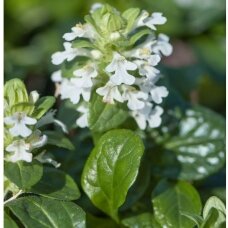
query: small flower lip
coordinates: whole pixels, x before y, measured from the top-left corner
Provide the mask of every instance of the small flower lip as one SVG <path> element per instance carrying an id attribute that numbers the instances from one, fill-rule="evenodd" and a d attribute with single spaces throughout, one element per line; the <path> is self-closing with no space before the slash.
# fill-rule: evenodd
<path id="1" fill-rule="evenodd" d="M 15 137 L 19 136 L 23 137 L 27 137 L 32 134 L 32 130 L 25 125 L 35 125 L 37 122 L 37 120 L 26 115 L 25 113 L 21 112 L 17 112 L 10 116 L 4 118 L 4 123 L 7 125 L 13 125 L 9 130 L 10 134 Z"/>

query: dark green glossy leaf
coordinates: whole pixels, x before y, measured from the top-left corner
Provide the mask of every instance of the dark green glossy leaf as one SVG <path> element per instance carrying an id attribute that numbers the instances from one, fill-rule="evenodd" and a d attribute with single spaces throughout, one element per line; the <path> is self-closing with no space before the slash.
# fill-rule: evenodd
<path id="1" fill-rule="evenodd" d="M 30 196 L 28 197 L 23 197 L 15 200 L 11 202 L 6 205 L 20 220 L 24 225 L 27 228 L 33 227 L 37 228 L 41 228 L 45 227 L 52 228 L 84 228 L 85 226 L 85 213 L 80 207 L 75 204 L 71 202 L 67 202 L 55 200 L 50 199 L 36 196 Z"/>
<path id="2" fill-rule="evenodd" d="M 86 227 L 89 228 L 108 228 L 106 227 L 111 228 L 119 228 L 119 224 L 118 226 L 112 219 L 104 218 L 100 218 L 93 216 L 89 214 L 86 214 Z"/>
<path id="3" fill-rule="evenodd" d="M 132 228 L 161 228 L 161 227 L 154 219 L 153 215 L 149 213 L 144 213 L 139 215 L 127 218 L 123 220 L 122 219 L 122 223 L 127 227 Z"/>
<path id="4" fill-rule="evenodd" d="M 22 162 L 24 161 L 20 161 L 16 163 L 9 162 L 5 162 L 4 171 L 5 171 L 4 174 L 7 178 L 21 189 L 24 190 L 28 189 L 31 186 L 37 183 L 41 178 L 43 174 L 43 168 L 42 164 L 36 161 L 31 162 L 33 163 Z"/>
<path id="5" fill-rule="evenodd" d="M 31 187 L 30 191 L 41 195 L 62 200 L 75 200 L 79 198 L 80 197 L 80 193 L 76 183 L 74 181 L 71 177 L 62 171 L 54 168 L 46 167 L 44 169 L 43 176 L 39 182 L 35 185 Z"/>
<path id="6" fill-rule="evenodd" d="M 181 212 L 181 216 L 182 215 L 194 222 L 195 225 L 197 225 L 197 227 L 201 227 L 200 226 L 203 222 L 203 218 L 199 215 L 194 214 L 185 212 Z"/>
<path id="7" fill-rule="evenodd" d="M 128 113 L 116 104 L 109 104 L 105 103 L 102 101 L 102 97 L 94 93 L 94 94 L 90 103 L 89 108 L 89 120 L 88 118 L 89 124 L 89 128 L 94 132 L 103 132 L 117 127 L 125 121 L 128 116 Z"/>
<path id="8" fill-rule="evenodd" d="M 4 228 L 18 228 L 17 224 L 16 224 L 10 216 L 5 212 L 4 213 Z"/>
<path id="9" fill-rule="evenodd" d="M 152 168 L 154 173 L 168 177 L 169 177 L 187 180 L 195 180 L 204 178 L 218 171 L 223 166 L 225 158 L 225 123 L 224 118 L 214 112 L 202 107 L 196 107 L 186 111 L 185 115 L 182 117 L 178 117 L 179 122 L 176 127 L 172 125 L 172 130 L 165 126 L 161 130 L 161 135 L 154 135 L 154 138 L 161 147 L 156 149 L 158 156 L 154 155 L 152 159 L 153 164 Z"/>
<path id="10" fill-rule="evenodd" d="M 45 131 L 44 134 L 47 135 L 48 139 L 47 143 L 50 145 L 52 145 L 62 148 L 70 150 L 74 150 L 74 146 L 68 138 L 63 134 L 59 132 L 53 131 Z"/>
<path id="11" fill-rule="evenodd" d="M 195 189 L 191 185 L 186 182 L 181 182 L 173 183 L 163 180 L 158 184 L 153 192 L 152 197 L 152 202 L 155 215 L 155 219 L 163 226 L 179 228 L 187 227 L 191 227 L 195 224 L 190 220 L 181 214 L 182 212 L 195 214 L 200 216 L 202 206 L 201 205 L 201 201 L 199 195 Z"/>
<path id="12" fill-rule="evenodd" d="M 142 141 L 138 136 L 131 131 L 127 130 L 112 130 L 102 136 L 91 153 L 85 165 L 82 176 L 82 186 L 84 190 L 94 204 L 96 206 L 103 211 L 108 214 L 118 222 L 118 209 L 124 202 L 128 191 L 130 187 L 134 182 L 137 176 L 141 158 L 143 154 L 144 148 Z"/>

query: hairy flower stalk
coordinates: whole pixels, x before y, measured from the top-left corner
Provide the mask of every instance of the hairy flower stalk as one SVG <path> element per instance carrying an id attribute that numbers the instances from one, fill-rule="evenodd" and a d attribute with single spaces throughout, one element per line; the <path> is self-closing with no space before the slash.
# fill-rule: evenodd
<path id="1" fill-rule="evenodd" d="M 140 128 L 145 129 L 149 124 L 149 127 L 158 127 L 161 123 L 161 116 L 164 110 L 159 105 L 168 94 L 168 90 L 163 86 L 157 86 L 156 84 L 160 76 L 160 72 L 156 67 L 159 63 L 163 55 L 168 56 L 172 53 L 172 47 L 169 42 L 169 38 L 163 34 L 155 35 L 156 26 L 164 24 L 167 20 L 161 13 L 157 12 L 150 14 L 146 10 L 141 11 L 135 8 L 128 9 L 122 14 L 114 8 L 108 5 L 96 4 L 92 8 L 89 15 L 85 17 L 86 23 L 82 24 L 80 23 L 70 29 L 71 31 L 63 35 L 65 50 L 52 54 L 52 63 L 55 65 L 62 65 L 61 69 L 53 73 L 52 79 L 57 85 L 57 89 L 56 94 L 60 95 L 61 99 L 68 99 L 74 104 L 79 104 L 78 110 L 82 115 L 76 122 L 80 127 L 84 127 L 88 126 L 88 106 L 92 93 L 95 92 L 103 98 L 103 102 L 115 105 L 116 102 L 127 106 L 129 110 L 129 114 L 134 118 Z"/>

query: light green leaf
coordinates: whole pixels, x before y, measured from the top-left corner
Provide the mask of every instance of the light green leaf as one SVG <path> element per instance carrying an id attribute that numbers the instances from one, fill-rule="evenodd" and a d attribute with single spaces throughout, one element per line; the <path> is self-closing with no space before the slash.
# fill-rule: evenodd
<path id="1" fill-rule="evenodd" d="M 77 185 L 71 177 L 62 171 L 57 169 L 48 167 L 44 167 L 43 175 L 40 181 L 35 185 L 31 187 L 30 191 L 41 195 L 62 200 L 75 200 L 79 198 L 80 197 L 80 193 Z"/>
<path id="2" fill-rule="evenodd" d="M 126 32 L 129 32 L 132 28 L 140 12 L 140 9 L 138 8 L 130 8 L 123 12 L 122 16 L 127 20 L 127 23 Z"/>
<path id="3" fill-rule="evenodd" d="M 33 113 L 35 106 L 33 104 L 29 103 L 18 103 L 14 105 L 11 108 L 10 113 L 12 114 L 16 112 L 23 112 L 27 114 L 27 115 L 31 115 Z"/>
<path id="4" fill-rule="evenodd" d="M 18 228 L 17 224 L 16 224 L 10 216 L 5 212 L 4 213 L 4 228 Z"/>
<path id="5" fill-rule="evenodd" d="M 26 88 L 24 84 L 20 79 L 14 78 L 14 79 L 7 81 L 4 86 L 4 97 L 6 100 L 9 106 L 11 106 L 15 104 L 24 102 L 28 102 L 29 100 Z"/>
<path id="6" fill-rule="evenodd" d="M 195 180 L 204 178 L 218 171 L 224 165 L 225 157 L 225 122 L 223 117 L 205 108 L 197 106 L 191 109 L 188 109 L 183 117 L 178 117 L 178 121 L 175 128 L 174 127 L 175 122 L 171 121 L 172 130 L 168 129 L 167 124 L 161 129 L 161 133 L 158 135 L 154 135 L 154 138 L 162 149 L 152 158 L 152 168 L 155 173 L 162 176 L 187 180 Z"/>
<path id="7" fill-rule="evenodd" d="M 62 148 L 70 150 L 74 150 L 75 149 L 74 146 L 68 138 L 63 134 L 59 132 L 53 131 L 45 131 L 43 132 L 46 136 L 47 134 L 48 139 L 47 144 L 56 146 Z"/>
<path id="8" fill-rule="evenodd" d="M 91 101 L 89 105 L 89 115 L 88 119 L 89 123 L 89 128 L 94 132 L 103 132 L 117 127 L 125 121 L 128 116 L 128 113 L 124 110 L 117 104 L 111 104 L 105 103 L 102 101 L 102 97 L 94 93 L 94 94 Z"/>
<path id="9" fill-rule="evenodd" d="M 130 228 L 161 228 L 161 227 L 154 219 L 153 215 L 149 213 L 144 213 L 139 215 L 127 218 L 123 220 L 122 221 L 123 225 Z"/>
<path id="10" fill-rule="evenodd" d="M 226 214 L 226 209 L 224 204 L 218 197 L 214 196 L 213 196 L 209 198 L 206 203 L 203 210 L 203 217 L 206 218 L 208 216 L 211 209 L 214 208 L 217 210 L 218 210 L 223 213 Z"/>
<path id="11" fill-rule="evenodd" d="M 78 40 L 74 40 L 72 43 L 72 47 L 75 48 L 95 48 L 95 46 L 88 40 L 76 39 Z"/>
<path id="12" fill-rule="evenodd" d="M 95 206 L 111 216 L 114 220 L 118 221 L 118 209 L 124 202 L 128 191 L 130 187 L 134 182 L 137 176 L 141 158 L 143 154 L 144 148 L 142 141 L 136 134 L 128 130 L 112 130 L 102 136 L 91 153 L 84 167 L 82 178 L 82 187 Z"/>
<path id="13" fill-rule="evenodd" d="M 36 118 L 39 119 L 53 106 L 55 102 L 55 98 L 51 96 L 45 96 L 47 97 L 43 97 L 37 101 L 36 105 L 36 109 L 34 114 L 32 115 Z"/>
<path id="14" fill-rule="evenodd" d="M 9 162 L 5 162 L 4 167 L 4 174 L 7 178 L 21 189 L 24 190 L 28 189 L 31 186 L 37 183 L 41 178 L 43 174 L 43 168 L 42 164 L 36 161 L 31 162 L 33 163 L 22 162 L 24 161 L 20 161 L 16 163 Z"/>
<path id="15" fill-rule="evenodd" d="M 25 227 L 44 228 L 44 227 L 51 228 L 85 228 L 85 213 L 80 207 L 75 204 L 71 202 L 67 202 L 55 200 L 50 199 L 36 196 L 29 196 L 27 197 L 23 197 L 10 202 L 5 206 L 9 207 L 12 212 L 18 217 Z"/>
<path id="16" fill-rule="evenodd" d="M 141 29 L 141 30 L 137 32 L 133 35 L 130 37 L 129 46 L 133 45 L 141 38 L 146 35 L 152 34 L 152 31 L 148 28 L 144 28 L 146 29 Z"/>
<path id="17" fill-rule="evenodd" d="M 181 182 L 173 183 L 163 180 L 156 187 L 152 194 L 152 202 L 155 215 L 155 218 L 162 226 L 179 228 L 188 227 L 193 227 L 194 223 L 190 220 L 181 214 L 182 212 L 200 215 L 201 210 L 202 206 L 201 205 L 201 201 L 199 195 L 193 186 L 192 186 L 186 182 Z"/>
<path id="18" fill-rule="evenodd" d="M 196 226 L 197 224 L 197 227 L 201 227 L 200 226 L 203 222 L 203 218 L 199 215 L 194 214 L 186 212 L 181 212 L 181 216 L 182 215 L 189 219 L 193 221 Z"/>

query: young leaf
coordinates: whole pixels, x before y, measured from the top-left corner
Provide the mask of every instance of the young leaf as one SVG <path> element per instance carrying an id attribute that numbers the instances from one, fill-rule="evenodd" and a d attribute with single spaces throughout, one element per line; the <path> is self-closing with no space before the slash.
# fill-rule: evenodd
<path id="1" fill-rule="evenodd" d="M 18 103 L 24 102 L 28 102 L 29 100 L 26 88 L 24 84 L 20 79 L 14 78 L 14 79 L 7 81 L 4 86 L 4 97 L 6 100 L 9 106 L 11 106 Z"/>
<path id="2" fill-rule="evenodd" d="M 146 35 L 152 34 L 151 30 L 147 28 L 143 29 L 135 33 L 135 34 L 130 37 L 130 41 L 128 45 L 130 46 L 135 44 L 139 39 Z"/>
<path id="3" fill-rule="evenodd" d="M 167 177 L 176 178 L 184 180 L 196 180 L 204 178 L 216 172 L 224 165 L 225 157 L 225 122 L 223 117 L 205 108 L 197 106 L 191 109 L 188 109 L 183 117 L 179 119 L 176 129 L 169 132 L 165 131 L 164 135 L 154 136 L 155 140 L 160 139 L 159 143 L 162 149 L 161 154 L 160 152 L 152 158 L 153 170 L 160 175 Z M 160 161 L 157 160 L 160 156 Z"/>
<path id="4" fill-rule="evenodd" d="M 48 167 L 44 167 L 44 170 L 43 175 L 40 181 L 35 185 L 31 187 L 29 191 L 45 196 L 62 200 L 75 200 L 79 198 L 80 197 L 80 193 L 78 187 L 72 178 L 68 175 L 62 171 L 57 169 Z"/>
<path id="5" fill-rule="evenodd" d="M 36 161 L 31 162 L 33 163 L 22 162 L 24 161 L 20 161 L 16 163 L 9 162 L 5 162 L 4 173 L 4 174 L 7 178 L 21 189 L 24 190 L 28 189 L 31 186 L 37 183 L 41 178 L 43 174 L 43 168 L 42 164 Z"/>
<path id="6" fill-rule="evenodd" d="M 186 182 L 181 182 L 173 183 L 163 180 L 156 187 L 152 194 L 152 202 L 155 215 L 155 219 L 163 226 L 179 228 L 188 227 L 193 227 L 194 223 L 186 217 L 182 215 L 182 212 L 185 212 L 193 214 L 200 215 L 201 209 L 202 208 L 200 199 L 199 195 L 193 186 L 192 186 Z"/>
<path id="7" fill-rule="evenodd" d="M 118 126 L 124 122 L 128 116 L 128 113 L 116 104 L 109 104 L 105 103 L 102 101 L 102 97 L 94 93 L 91 102 L 89 106 L 89 119 L 88 117 L 89 124 L 89 128 L 94 132 L 104 132 Z"/>
<path id="8" fill-rule="evenodd" d="M 55 102 L 55 98 L 51 96 L 45 96 L 47 97 L 43 97 L 37 101 L 36 105 L 36 109 L 34 114 L 32 115 L 36 118 L 39 119 L 53 106 Z"/>
<path id="9" fill-rule="evenodd" d="M 18 228 L 17 224 L 16 224 L 10 216 L 5 212 L 4 213 L 4 228 Z"/>
<path id="10" fill-rule="evenodd" d="M 127 20 L 127 23 L 126 32 L 129 32 L 132 28 L 134 24 L 136 19 L 140 12 L 140 9 L 138 8 L 130 8 L 123 12 L 122 16 Z"/>
<path id="11" fill-rule="evenodd" d="M 127 218 L 123 220 L 122 221 L 123 225 L 130 228 L 138 228 L 145 227 L 161 228 L 161 227 L 154 219 L 153 215 L 149 213 L 144 213 L 139 215 Z"/>
<path id="12" fill-rule="evenodd" d="M 134 182 L 137 176 L 141 158 L 143 154 L 144 148 L 142 141 L 138 136 L 131 131 L 127 130 L 112 130 L 102 136 L 90 155 L 85 165 L 82 176 L 82 187 L 95 206 L 111 216 L 114 220 L 118 221 L 118 209 L 124 202 L 129 189 Z"/>
<path id="13" fill-rule="evenodd" d="M 47 144 L 56 146 L 62 148 L 70 150 L 74 150 L 74 146 L 71 142 L 64 134 L 54 131 L 44 131 L 44 134 L 47 135 L 48 139 Z"/>
<path id="14" fill-rule="evenodd" d="M 10 209 L 20 220 L 22 224 L 26 227 L 32 227 L 41 228 L 45 227 L 52 228 L 73 228 L 77 227 L 84 228 L 85 226 L 85 213 L 80 207 L 75 204 L 71 202 L 67 202 L 55 200 L 50 199 L 36 196 L 29 196 L 27 197 L 23 197 L 10 202 L 5 205 L 10 208 Z"/>
<path id="15" fill-rule="evenodd" d="M 76 39 L 78 40 L 73 41 L 72 43 L 72 47 L 75 48 L 95 48 L 95 46 L 88 40 Z"/>

